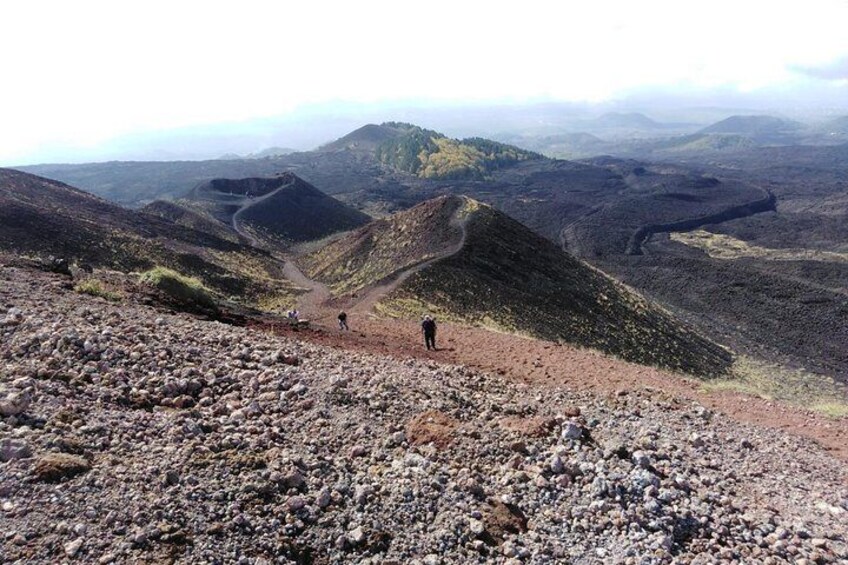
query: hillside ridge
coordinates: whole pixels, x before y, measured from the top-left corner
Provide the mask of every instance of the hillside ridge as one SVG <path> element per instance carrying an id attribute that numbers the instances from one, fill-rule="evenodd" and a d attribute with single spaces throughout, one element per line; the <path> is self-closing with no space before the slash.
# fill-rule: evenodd
<path id="1" fill-rule="evenodd" d="M 502 213 L 469 198 L 452 196 L 428 201 L 402 213 L 372 223 L 301 260 L 308 275 L 329 286 L 337 297 L 357 297 L 379 287 L 380 299 L 364 300 L 389 316 L 414 317 L 427 310 L 447 319 L 522 333 L 553 341 L 565 341 L 595 348 L 632 360 L 710 376 L 724 372 L 733 358 L 728 352 L 672 319 L 670 315 L 591 267 L 572 257 Z M 414 271 L 387 288 L 384 283 L 415 267 Z"/>
<path id="2" fill-rule="evenodd" d="M 180 202 L 191 207 L 196 207 L 227 225 L 257 247 L 274 246 L 288 246 L 295 243 L 321 239 L 336 232 L 350 230 L 369 221 L 368 216 L 325 194 L 293 173 L 286 172 L 270 177 L 253 177 L 241 179 L 215 179 L 197 186 Z"/>

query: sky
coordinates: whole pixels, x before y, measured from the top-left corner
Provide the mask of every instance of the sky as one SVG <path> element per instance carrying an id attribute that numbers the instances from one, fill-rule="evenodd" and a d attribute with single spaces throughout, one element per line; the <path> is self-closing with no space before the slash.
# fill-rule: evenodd
<path id="1" fill-rule="evenodd" d="M 475 104 L 550 101 L 604 102 L 651 90 L 696 92 L 714 89 L 744 93 L 779 92 L 792 93 L 825 88 L 848 92 L 848 0 L 808 0 L 804 2 L 728 1 L 552 1 L 492 2 L 431 0 L 426 2 L 312 0 L 305 2 L 123 0 L 119 2 L 12 0 L 0 3 L 0 65 L 4 78 L 0 86 L 0 165 L 23 164 L 89 147 L 95 154 L 115 139 L 183 128 L 295 115 L 308 107 L 345 108 L 352 104 Z"/>

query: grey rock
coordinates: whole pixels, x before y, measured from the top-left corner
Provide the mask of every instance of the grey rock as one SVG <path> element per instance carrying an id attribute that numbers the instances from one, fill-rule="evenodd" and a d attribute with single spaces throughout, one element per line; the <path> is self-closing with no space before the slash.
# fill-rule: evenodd
<path id="1" fill-rule="evenodd" d="M 0 461 L 5 462 L 32 457 L 32 451 L 29 445 L 24 440 L 9 438 L 0 439 Z"/>
<path id="2" fill-rule="evenodd" d="M 31 395 L 27 392 L 9 392 L 4 399 L 0 399 L 0 416 L 7 417 L 21 415 L 29 409 L 31 402 Z"/>
<path id="3" fill-rule="evenodd" d="M 84 539 L 80 537 L 70 542 L 66 543 L 63 547 L 65 555 L 71 558 L 75 557 L 81 548 L 84 542 Z"/>
<path id="4" fill-rule="evenodd" d="M 568 422 L 563 425 L 561 435 L 563 439 L 574 440 L 580 439 L 583 435 L 583 428 L 579 424 L 572 422 Z"/>

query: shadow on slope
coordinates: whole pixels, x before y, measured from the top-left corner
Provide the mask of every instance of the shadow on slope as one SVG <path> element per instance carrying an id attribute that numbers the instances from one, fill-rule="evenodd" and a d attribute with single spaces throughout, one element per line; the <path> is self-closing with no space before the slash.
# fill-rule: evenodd
<path id="1" fill-rule="evenodd" d="M 283 264 L 266 253 L 251 247 L 173 223 L 161 217 L 125 209 L 84 192 L 58 182 L 7 169 L 0 169 L 0 250 L 19 255 L 39 256 L 54 255 L 76 263 L 128 272 L 147 270 L 157 266 L 165 266 L 186 275 L 196 277 L 211 289 L 223 296 L 238 295 L 250 303 L 274 297 L 278 299 L 292 298 L 297 291 L 282 275 Z"/>
<path id="2" fill-rule="evenodd" d="M 368 216 L 325 194 L 292 173 L 284 173 L 269 178 L 215 179 L 194 188 L 182 202 L 232 227 L 235 231 L 253 241 L 257 240 L 285 245 L 320 239 L 337 232 L 349 230 L 361 226 L 369 220 Z"/>
<path id="3" fill-rule="evenodd" d="M 725 373 L 733 359 L 727 351 L 684 326 L 659 307 L 572 256 L 511 218 L 471 199 L 453 196 L 432 200 L 387 220 L 381 220 L 336 242 L 309 258 L 307 267 L 316 278 L 330 284 L 335 291 L 361 293 L 415 265 L 436 259 L 404 280 L 383 299 L 379 308 L 390 315 L 416 317 L 427 309 L 444 318 L 595 348 L 631 361 L 707 376 Z"/>

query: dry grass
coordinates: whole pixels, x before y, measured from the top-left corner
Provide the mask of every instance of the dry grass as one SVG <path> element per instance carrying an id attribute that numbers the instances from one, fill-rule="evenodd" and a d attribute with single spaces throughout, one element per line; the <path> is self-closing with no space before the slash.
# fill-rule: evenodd
<path id="1" fill-rule="evenodd" d="M 811 409 L 834 419 L 836 419 L 848 417 L 848 403 L 844 402 L 820 402 L 811 406 Z"/>
<path id="2" fill-rule="evenodd" d="M 777 261 L 796 261 L 803 260 L 807 261 L 848 262 L 848 253 L 843 253 L 800 248 L 774 249 L 757 246 L 725 234 L 717 234 L 701 230 L 695 230 L 690 232 L 670 233 L 671 240 L 700 249 L 713 258 L 729 260 L 743 258 L 754 258 Z"/>
<path id="3" fill-rule="evenodd" d="M 74 286 L 74 290 L 79 293 L 100 297 L 113 302 L 119 302 L 122 298 L 121 294 L 108 289 L 100 279 L 89 278 L 81 281 Z"/>
<path id="4" fill-rule="evenodd" d="M 848 387 L 826 376 L 812 373 L 802 370 L 792 369 L 742 356 L 734 363 L 730 376 L 714 380 L 703 382 L 702 389 L 706 391 L 735 391 L 769 400 L 778 401 L 801 407 L 807 408 L 833 418 L 848 417 Z"/>

